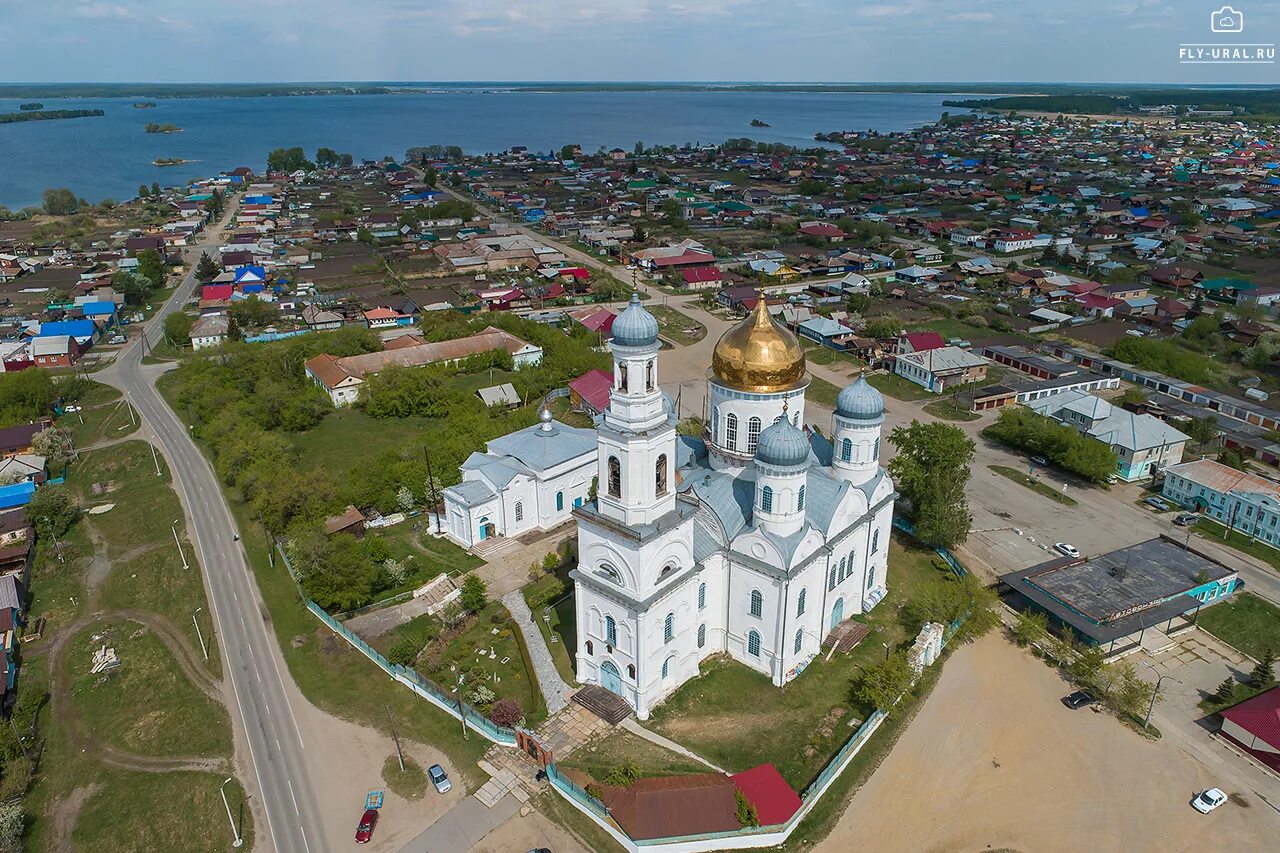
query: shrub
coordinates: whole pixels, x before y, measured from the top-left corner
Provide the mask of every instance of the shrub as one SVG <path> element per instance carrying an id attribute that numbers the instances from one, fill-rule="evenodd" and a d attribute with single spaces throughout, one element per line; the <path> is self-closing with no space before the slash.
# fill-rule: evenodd
<path id="1" fill-rule="evenodd" d="M 737 818 L 741 826 L 746 827 L 756 827 L 760 825 L 756 809 L 754 805 L 744 796 L 741 790 L 735 789 L 736 809 Z"/>
<path id="2" fill-rule="evenodd" d="M 1033 612 L 1028 611 L 1019 613 L 1017 620 L 1012 629 L 1013 636 L 1018 645 L 1022 647 L 1036 643 L 1043 639 L 1047 634 L 1047 619 L 1043 613 Z"/>
<path id="3" fill-rule="evenodd" d="M 413 637 L 401 637 L 390 649 L 386 657 L 391 663 L 408 667 L 413 666 L 422 649 L 422 645 Z"/>
<path id="4" fill-rule="evenodd" d="M 463 607 L 472 612 L 477 612 L 483 609 L 488 601 L 487 588 L 483 580 L 474 574 L 470 574 L 464 579 L 461 589 L 460 601 Z"/>
<path id="5" fill-rule="evenodd" d="M 515 699 L 504 698 L 494 703 L 489 713 L 490 720 L 500 726 L 510 727 L 518 724 L 524 717 L 523 709 Z"/>

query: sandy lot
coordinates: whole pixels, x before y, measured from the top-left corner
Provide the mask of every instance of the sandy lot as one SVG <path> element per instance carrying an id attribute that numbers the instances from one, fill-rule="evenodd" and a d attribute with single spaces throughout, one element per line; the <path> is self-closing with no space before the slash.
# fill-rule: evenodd
<path id="1" fill-rule="evenodd" d="M 572 835 L 534 810 L 527 816 L 515 815 L 489 834 L 479 843 L 471 848 L 470 853 L 519 853 L 540 848 L 547 848 L 559 853 L 589 853 Z"/>
<path id="2" fill-rule="evenodd" d="M 1247 807 L 1229 803 L 1206 817 L 1188 806 L 1194 792 L 1222 782 L 1193 758 L 1170 743 L 1149 743 L 1108 715 L 1066 709 L 1058 700 L 1069 690 L 1051 669 L 994 633 L 952 655 L 932 695 L 878 771 L 854 797 L 834 832 L 818 849 L 832 853 L 870 846 L 878 851 L 974 851 L 1004 848 L 1031 853 L 1088 849 L 1103 851 L 1271 850 L 1280 834 L 1280 814 L 1252 797 Z"/>

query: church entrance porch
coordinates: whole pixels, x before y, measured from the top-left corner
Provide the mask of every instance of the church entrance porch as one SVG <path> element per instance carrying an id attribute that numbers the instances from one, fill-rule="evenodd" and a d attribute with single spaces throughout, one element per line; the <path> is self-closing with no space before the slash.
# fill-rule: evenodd
<path id="1" fill-rule="evenodd" d="M 620 672 L 612 662 L 606 661 L 600 666 L 601 680 L 601 685 L 610 692 L 620 697 L 622 694 L 622 682 Z"/>
<path id="2" fill-rule="evenodd" d="M 834 630 L 839 623 L 843 621 L 844 609 L 844 600 L 841 596 L 836 601 L 832 609 L 829 625 L 829 630 Z"/>

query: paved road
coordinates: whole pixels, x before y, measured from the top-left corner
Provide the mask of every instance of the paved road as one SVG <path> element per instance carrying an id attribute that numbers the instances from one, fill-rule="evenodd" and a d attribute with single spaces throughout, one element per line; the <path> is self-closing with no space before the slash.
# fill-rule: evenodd
<path id="1" fill-rule="evenodd" d="M 153 386 L 159 370 L 142 365 L 142 338 L 129 345 L 97 378 L 124 391 L 154 435 L 169 462 L 200 562 L 235 703 L 234 712 L 255 778 L 245 781 L 260 817 L 256 834 L 259 847 L 287 853 L 313 853 L 328 849 L 320 830 L 321 817 L 305 762 L 305 746 L 284 686 L 288 671 L 282 670 L 280 651 L 242 548 L 235 538 L 236 524 L 213 472 L 182 424 Z M 163 319 L 188 301 L 195 286 L 195 263 L 203 249 L 216 245 L 216 229 L 211 229 L 204 241 L 187 252 L 190 272 L 143 333 L 152 345 L 161 340 Z"/>

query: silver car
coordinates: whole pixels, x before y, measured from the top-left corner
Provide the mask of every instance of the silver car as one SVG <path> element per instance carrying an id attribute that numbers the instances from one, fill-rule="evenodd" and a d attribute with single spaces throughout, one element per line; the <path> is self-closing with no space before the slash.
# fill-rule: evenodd
<path id="1" fill-rule="evenodd" d="M 448 793 L 451 789 L 451 782 L 443 769 L 439 764 L 434 764 L 428 770 L 428 775 L 431 781 L 438 793 L 443 794 Z"/>

